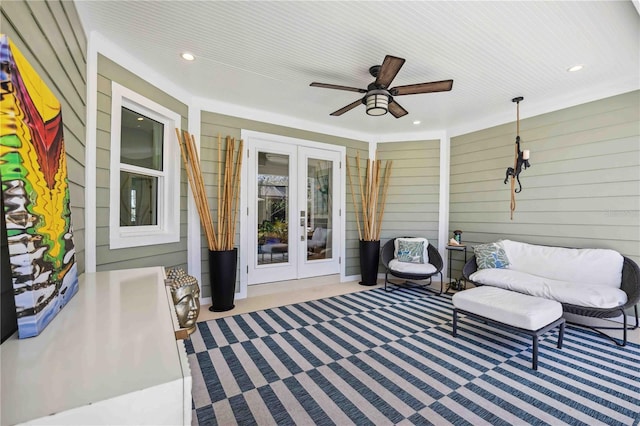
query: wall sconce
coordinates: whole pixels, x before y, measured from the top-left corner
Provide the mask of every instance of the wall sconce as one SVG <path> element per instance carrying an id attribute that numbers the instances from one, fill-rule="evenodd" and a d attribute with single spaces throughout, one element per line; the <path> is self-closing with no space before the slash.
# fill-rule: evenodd
<path id="1" fill-rule="evenodd" d="M 513 213 L 516 207 L 515 194 L 522 192 L 522 187 L 519 176 L 523 168 L 526 169 L 530 166 L 529 160 L 530 154 L 529 150 L 522 151 L 520 145 L 519 111 L 519 103 L 525 98 L 521 97 L 517 97 L 511 100 L 517 104 L 517 131 L 515 151 L 514 167 L 507 168 L 504 182 L 506 185 L 511 176 L 511 201 L 510 206 L 511 216 L 511 220 L 513 220 Z M 515 187 L 515 183 L 516 179 L 518 183 L 518 188 Z"/>

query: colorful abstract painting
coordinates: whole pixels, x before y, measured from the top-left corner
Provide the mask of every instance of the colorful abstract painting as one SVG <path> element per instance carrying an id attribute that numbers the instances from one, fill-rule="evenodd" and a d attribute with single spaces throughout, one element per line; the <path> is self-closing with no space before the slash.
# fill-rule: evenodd
<path id="1" fill-rule="evenodd" d="M 38 335 L 73 296 L 79 290 L 69 203 L 69 192 L 60 103 L 17 48 L 6 35 L 0 35 L 0 171 L 13 286 L 18 324 L 18 336 L 22 338 Z"/>

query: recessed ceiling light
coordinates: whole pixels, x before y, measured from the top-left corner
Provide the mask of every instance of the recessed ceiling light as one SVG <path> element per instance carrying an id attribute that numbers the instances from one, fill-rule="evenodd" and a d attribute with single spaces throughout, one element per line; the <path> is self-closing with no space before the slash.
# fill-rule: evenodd
<path id="1" fill-rule="evenodd" d="M 185 52 L 181 54 L 181 56 L 182 58 L 187 61 L 191 61 L 195 60 L 195 56 L 192 54 L 188 52 Z"/>
<path id="2" fill-rule="evenodd" d="M 574 72 L 582 70 L 584 67 L 584 65 L 580 64 L 578 64 L 568 68 L 567 71 L 570 72 Z"/>
<path id="3" fill-rule="evenodd" d="M 420 120 L 416 120 L 414 121 L 413 122 L 414 125 L 418 125 L 422 122 Z"/>
<path id="4" fill-rule="evenodd" d="M 138 121 L 142 121 L 145 119 L 142 117 L 138 117 L 137 119 Z"/>

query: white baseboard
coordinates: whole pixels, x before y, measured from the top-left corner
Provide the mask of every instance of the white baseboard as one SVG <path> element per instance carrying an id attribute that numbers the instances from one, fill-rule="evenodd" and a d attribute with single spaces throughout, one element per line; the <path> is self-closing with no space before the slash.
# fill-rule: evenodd
<path id="1" fill-rule="evenodd" d="M 347 282 L 360 281 L 360 275 L 346 276 L 342 281 L 337 273 L 332 275 L 306 278 L 295 280 L 290 280 L 259 284 L 249 286 L 248 290 L 243 294 L 242 292 L 236 292 L 234 295 L 234 300 L 239 300 L 244 299 L 250 296 L 262 295 L 271 293 L 275 293 L 283 291 L 283 287 L 294 285 L 298 288 L 305 288 L 326 283 L 332 284 L 340 282 Z M 200 305 L 207 305 L 212 303 L 212 297 L 200 297 Z"/>
<path id="2" fill-rule="evenodd" d="M 343 280 L 340 281 L 342 282 L 352 282 L 357 281 L 357 282 L 361 281 L 361 275 L 357 274 L 357 275 L 344 276 Z"/>

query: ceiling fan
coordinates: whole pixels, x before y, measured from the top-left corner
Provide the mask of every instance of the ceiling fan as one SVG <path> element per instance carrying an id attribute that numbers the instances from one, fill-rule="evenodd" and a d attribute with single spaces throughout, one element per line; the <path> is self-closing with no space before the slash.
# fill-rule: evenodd
<path id="1" fill-rule="evenodd" d="M 405 59 L 387 55 L 381 65 L 376 65 L 369 68 L 370 74 L 377 79 L 365 89 L 315 82 L 309 86 L 357 92 L 366 94 L 363 97 L 340 109 L 330 114 L 332 116 L 339 116 L 361 104 L 366 105 L 366 111 L 368 115 L 377 116 L 383 115 L 389 112 L 397 119 L 409 113 L 394 100 L 394 96 L 450 91 L 454 80 L 447 80 L 414 84 L 388 88 L 404 63 Z"/>

